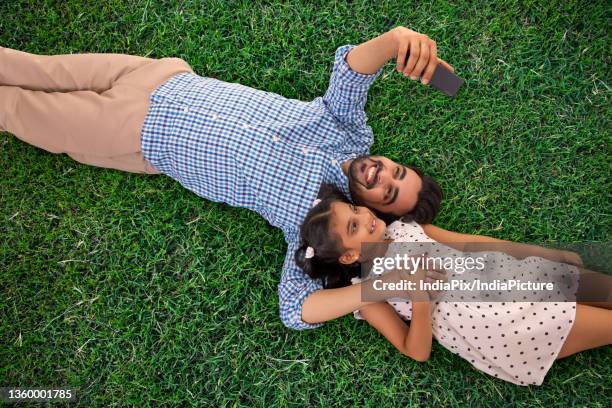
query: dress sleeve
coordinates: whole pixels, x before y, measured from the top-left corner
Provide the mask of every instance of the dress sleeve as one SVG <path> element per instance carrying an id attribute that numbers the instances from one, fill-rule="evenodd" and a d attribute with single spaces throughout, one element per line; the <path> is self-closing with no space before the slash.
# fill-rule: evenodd
<path id="1" fill-rule="evenodd" d="M 278 287 L 280 314 L 281 320 L 286 327 L 298 330 L 308 329 L 320 327 L 323 323 L 312 324 L 304 322 L 301 317 L 302 306 L 305 300 L 310 294 L 323 288 L 322 284 L 317 280 L 311 278 L 295 263 L 294 254 L 299 245 L 297 241 L 289 241 L 280 283 Z"/>

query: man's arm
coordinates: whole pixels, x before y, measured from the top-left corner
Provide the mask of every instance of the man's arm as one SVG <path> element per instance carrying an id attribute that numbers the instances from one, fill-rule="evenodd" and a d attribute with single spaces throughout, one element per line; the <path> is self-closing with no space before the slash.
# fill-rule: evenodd
<path id="1" fill-rule="evenodd" d="M 425 84 L 430 79 L 437 64 L 444 64 L 449 70 L 453 71 L 452 67 L 437 57 L 436 44 L 426 36 L 403 27 L 397 27 L 384 34 L 357 46 L 349 44 L 340 47 L 336 50 L 334 63 L 329 85 L 322 99 L 324 105 L 337 120 L 344 125 L 351 128 L 351 132 L 346 133 L 347 137 L 345 150 L 351 150 L 360 154 L 366 154 L 373 141 L 373 131 L 367 124 L 365 109 L 369 87 L 382 72 L 382 68 L 386 62 L 393 58 L 397 59 L 397 70 L 416 79 L 422 74 Z"/>
<path id="2" fill-rule="evenodd" d="M 437 47 L 436 42 L 425 35 L 399 26 L 352 49 L 347 55 L 346 60 L 349 66 L 353 71 L 364 74 L 373 74 L 392 58 L 396 58 L 396 70 L 416 81 L 420 76 L 423 83 L 428 84 L 438 63 L 445 65 L 449 70 L 453 71 L 452 66 L 437 57 Z M 406 56 L 409 52 L 409 58 L 406 62 Z"/>
<path id="3" fill-rule="evenodd" d="M 280 282 L 278 286 L 279 304 L 279 312 L 281 320 L 286 327 L 297 330 L 310 329 L 320 327 L 320 323 L 313 321 L 312 323 L 302 320 L 302 306 L 306 298 L 313 293 L 323 289 L 320 282 L 311 278 L 301 269 L 295 264 L 294 254 L 299 245 L 294 241 L 289 241 Z"/>

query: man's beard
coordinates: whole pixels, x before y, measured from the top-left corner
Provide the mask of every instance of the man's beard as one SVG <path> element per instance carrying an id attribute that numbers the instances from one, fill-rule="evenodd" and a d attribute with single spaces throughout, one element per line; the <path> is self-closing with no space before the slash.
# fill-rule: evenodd
<path id="1" fill-rule="evenodd" d="M 349 191 L 350 191 L 353 202 L 358 205 L 366 205 L 361 199 L 360 190 L 373 188 L 376 178 L 382 167 L 382 162 L 379 160 L 374 160 L 371 155 L 365 155 L 354 158 L 349 167 L 348 172 Z M 359 177 L 363 172 L 362 166 L 374 163 L 377 165 L 378 169 L 374 179 L 374 183 L 370 186 L 367 185 L 361 182 Z M 364 177 L 364 182 L 365 180 L 365 174 Z"/>
<path id="2" fill-rule="evenodd" d="M 371 155 L 365 155 L 354 158 L 349 167 L 348 173 L 349 185 L 356 183 L 357 184 L 362 186 L 362 188 L 369 189 L 373 188 L 375 184 L 376 178 L 382 168 L 382 161 L 373 159 Z M 375 164 L 378 168 L 372 182 L 369 186 L 365 183 L 365 175 L 363 175 L 363 182 L 361 182 L 359 177 L 363 172 L 363 167 L 371 164 Z"/>

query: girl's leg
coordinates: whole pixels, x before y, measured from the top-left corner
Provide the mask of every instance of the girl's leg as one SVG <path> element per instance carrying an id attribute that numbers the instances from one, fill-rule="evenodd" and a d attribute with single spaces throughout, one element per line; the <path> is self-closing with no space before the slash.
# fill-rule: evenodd
<path id="1" fill-rule="evenodd" d="M 122 54 L 108 54 L 96 53 L 53 55 L 41 55 L 0 47 L 0 86 L 13 86 L 25 89 L 39 91 L 64 92 L 86 90 L 100 93 L 111 88 L 118 79 L 143 66 L 152 63 L 155 59 Z"/>
<path id="2" fill-rule="evenodd" d="M 576 301 L 580 303 L 587 304 L 599 307 L 610 309 L 612 304 L 612 276 L 599 272 L 583 268 L 579 268 L 580 275 L 578 291 L 576 295 Z"/>
<path id="3" fill-rule="evenodd" d="M 581 304 L 576 304 L 576 312 L 575 321 L 571 330 L 557 358 L 558 359 L 563 358 L 581 351 L 612 344 L 612 310 L 605 309 Z"/>
<path id="4" fill-rule="evenodd" d="M 607 309 L 612 309 L 612 302 L 580 302 L 578 303 L 582 304 L 595 307 Z"/>

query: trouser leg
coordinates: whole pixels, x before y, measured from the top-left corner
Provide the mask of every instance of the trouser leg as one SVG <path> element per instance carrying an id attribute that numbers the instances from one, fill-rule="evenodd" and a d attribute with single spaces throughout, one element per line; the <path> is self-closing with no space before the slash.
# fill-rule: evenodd
<path id="1" fill-rule="evenodd" d="M 88 164 L 135 172 L 157 173 L 153 166 L 143 158 L 140 145 L 140 135 L 145 116 L 148 110 L 150 94 L 158 86 L 175 74 L 183 72 L 193 72 L 187 63 L 177 58 L 162 58 L 143 65 L 117 79 L 110 88 L 100 93 L 90 90 L 62 92 L 49 92 L 26 89 L 18 86 L 0 86 L 0 130 L 8 131 L 28 143 L 55 153 L 67 153 L 76 160 Z"/>
<path id="2" fill-rule="evenodd" d="M 133 55 L 94 53 L 54 55 L 38 55 L 8 48 L 0 47 L 0 85 L 7 86 L 14 86 L 31 90 L 63 92 L 83 90 L 87 90 L 100 93 L 110 89 L 117 80 L 139 68 L 157 60 Z"/>

